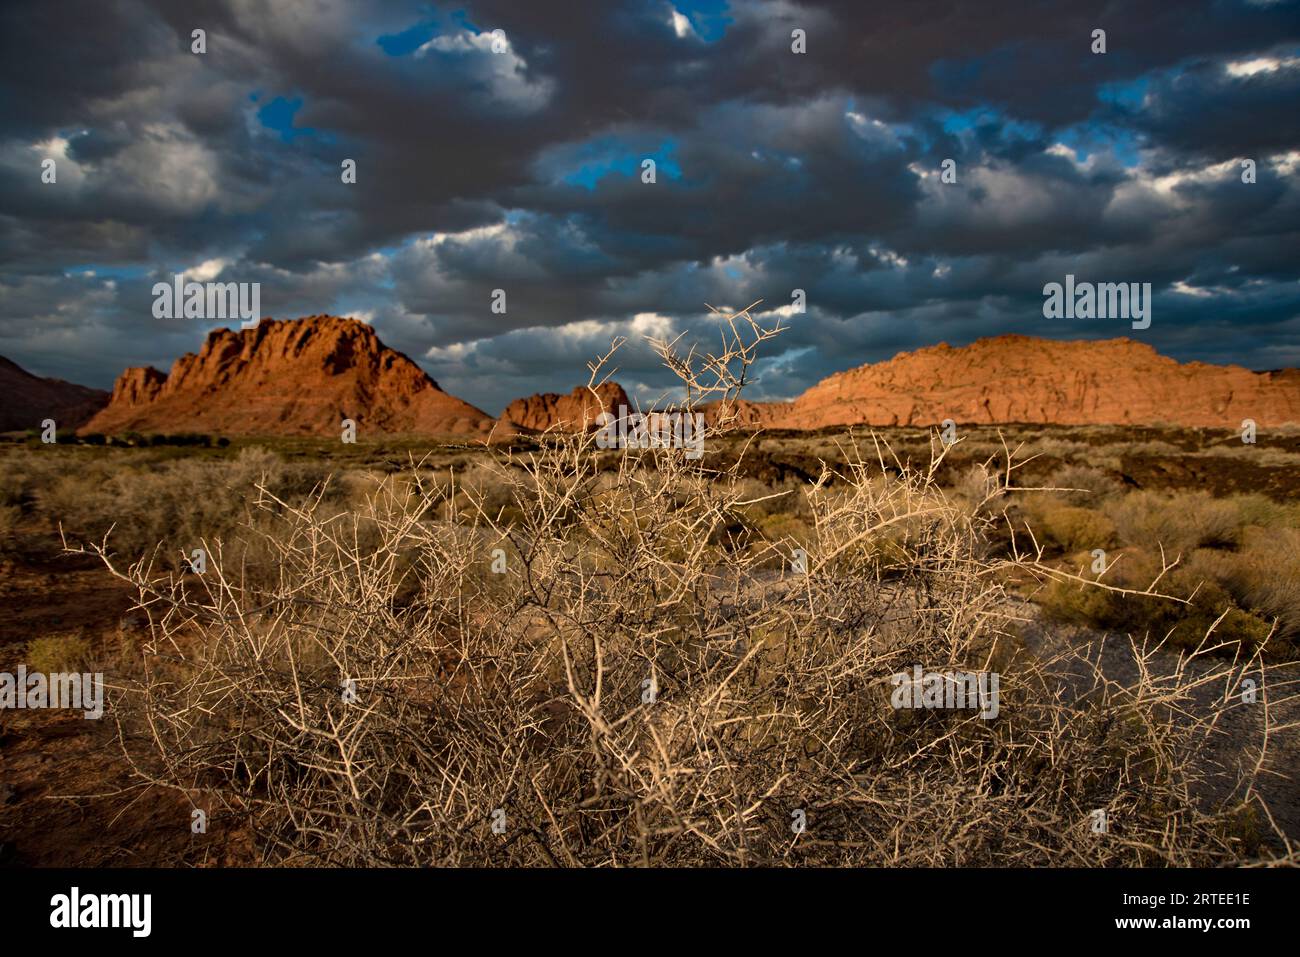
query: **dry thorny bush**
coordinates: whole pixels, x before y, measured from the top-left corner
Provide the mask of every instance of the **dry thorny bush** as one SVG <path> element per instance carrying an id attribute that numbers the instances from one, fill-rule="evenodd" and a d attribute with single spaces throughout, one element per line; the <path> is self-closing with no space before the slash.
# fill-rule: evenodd
<path id="1" fill-rule="evenodd" d="M 135 670 L 113 702 L 126 755 L 141 778 L 214 806 L 211 828 L 233 820 L 251 827 L 267 863 L 385 865 L 1197 865 L 1294 856 L 1260 840 L 1270 823 L 1248 772 L 1210 805 L 1200 797 L 1213 770 L 1205 749 L 1226 714 L 1241 704 L 1243 674 L 1266 684 L 1272 672 L 1259 661 L 1215 658 L 1170 674 L 1145 667 L 1152 650 L 1140 651 L 1137 683 L 1115 684 L 1082 652 L 1039 653 L 1024 646 L 1009 581 L 1063 576 L 1028 549 L 999 557 L 987 544 L 1015 487 L 1016 452 L 1008 450 L 972 502 L 942 493 L 929 470 L 906 467 L 870 438 L 846 450 L 849 462 L 804 490 L 815 528 L 801 570 L 791 562 L 793 545 L 751 539 L 737 464 L 722 468 L 672 447 L 601 449 L 592 435 L 549 435 L 538 451 L 493 460 L 521 519 L 506 524 L 483 490 L 434 481 L 414 463 L 408 476 L 379 483 L 360 509 L 344 512 L 262 493 L 257 504 L 277 520 L 259 523 L 275 561 L 270 578 L 224 561 L 215 541 L 204 575 L 163 574 L 147 560 L 119 573 L 136 584 L 151 627 Z M 775 334 L 743 312 L 722 316 L 723 348 L 716 356 L 678 355 L 675 343 L 652 343 L 686 385 L 686 412 L 714 402 L 704 446 L 722 430 L 760 342 Z M 971 710 L 894 710 L 889 677 L 919 664 L 928 670 L 998 671 L 1001 713 L 992 721 Z M 1092 833 L 1096 809 L 1107 812 L 1108 833 Z M 614 351 L 591 366 L 595 386 Z M 1079 588 L 1110 588 L 1078 575 Z"/>

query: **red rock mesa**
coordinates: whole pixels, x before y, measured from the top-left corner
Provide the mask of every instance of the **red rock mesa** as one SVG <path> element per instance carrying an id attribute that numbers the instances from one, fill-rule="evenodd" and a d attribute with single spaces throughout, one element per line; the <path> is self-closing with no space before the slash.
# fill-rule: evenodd
<path id="1" fill-rule="evenodd" d="M 853 424 L 931 426 L 949 418 L 961 423 L 1121 424 L 1237 428 L 1249 417 L 1261 427 L 1300 422 L 1300 369 L 1256 373 L 1242 367 L 1180 362 L 1158 354 L 1151 346 L 1125 338 L 1097 341 L 1061 341 L 1007 334 L 955 349 L 944 343 L 832 375 L 788 403 L 739 402 L 735 410 L 738 424 L 771 428 L 810 429 Z"/>

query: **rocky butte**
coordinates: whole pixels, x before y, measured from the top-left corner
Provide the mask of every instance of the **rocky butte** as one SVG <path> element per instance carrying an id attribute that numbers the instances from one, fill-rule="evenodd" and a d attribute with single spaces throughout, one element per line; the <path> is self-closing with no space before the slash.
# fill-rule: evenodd
<path id="1" fill-rule="evenodd" d="M 173 433 L 196 432 L 236 435 L 306 435 L 339 436 L 343 418 L 355 420 L 359 435 L 410 434 L 471 437 L 486 436 L 495 424 L 489 415 L 444 391 L 421 368 L 403 354 L 383 345 L 371 326 L 353 319 L 322 315 L 289 321 L 264 319 L 254 328 L 236 331 L 221 328 L 210 333 L 199 354 L 185 354 L 174 363 L 169 375 L 152 368 L 128 368 L 117 379 L 108 406 L 78 430 L 83 433 Z"/>
<path id="2" fill-rule="evenodd" d="M 631 403 L 622 387 L 611 381 L 595 387 L 596 396 L 585 386 L 576 387 L 570 394 L 544 393 L 515 400 L 508 405 L 501 417 L 503 425 L 523 431 L 544 432 L 553 429 L 569 432 L 593 430 L 601 413 L 606 412 L 617 415 L 620 406 L 630 407 Z"/>
<path id="3" fill-rule="evenodd" d="M 960 349 L 942 343 L 830 376 L 789 402 L 739 402 L 736 411 L 738 424 L 769 428 L 812 429 L 854 424 L 921 426 L 938 424 L 949 417 L 959 423 L 1003 423 L 1167 425 L 1237 429 L 1247 417 L 1264 427 L 1300 422 L 1300 368 L 1258 373 L 1242 367 L 1180 362 L 1158 354 L 1151 346 L 1125 338 L 1095 341 L 1062 341 L 1015 335 L 981 339 Z"/>

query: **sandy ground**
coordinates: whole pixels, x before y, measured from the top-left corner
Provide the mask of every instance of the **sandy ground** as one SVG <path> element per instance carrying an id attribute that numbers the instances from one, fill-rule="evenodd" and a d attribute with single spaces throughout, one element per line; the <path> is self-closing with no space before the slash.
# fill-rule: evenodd
<path id="1" fill-rule="evenodd" d="M 89 721 L 78 711 L 0 710 L 0 866 L 122 866 L 183 863 L 193 865 L 253 862 L 245 837 L 211 828 L 208 834 L 191 833 L 192 803 L 184 794 L 144 785 L 129 772 L 111 715 Z M 83 556 L 58 556 L 59 540 L 51 537 L 18 558 L 0 562 L 0 671 L 14 672 L 33 636 L 72 632 L 90 640 L 94 653 L 112 659 L 124 637 L 141 626 L 140 616 L 130 614 L 133 590 L 108 575 L 99 562 Z"/>

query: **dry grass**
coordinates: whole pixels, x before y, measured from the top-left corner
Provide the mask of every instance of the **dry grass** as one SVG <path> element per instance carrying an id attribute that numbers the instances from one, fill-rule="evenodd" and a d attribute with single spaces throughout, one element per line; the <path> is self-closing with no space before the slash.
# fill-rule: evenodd
<path id="1" fill-rule="evenodd" d="M 1227 558 L 1217 576 L 1242 604 L 1278 619 L 1280 636 L 1291 639 L 1300 639 L 1300 529 L 1252 527 L 1246 531 L 1243 547 L 1239 552 Z"/>
<path id="2" fill-rule="evenodd" d="M 125 467 L 102 464 L 92 469 L 49 469 L 29 492 L 35 511 L 76 539 L 101 540 L 111 531 L 114 550 L 132 559 L 157 547 L 160 560 L 169 567 L 180 568 L 193 549 L 225 544 L 228 548 L 249 537 L 241 532 L 253 515 L 248 507 L 259 485 L 274 494 L 299 497 L 319 483 L 327 473 L 320 466 L 290 465 L 267 449 L 245 448 L 234 459 L 174 459 Z M 333 502 L 338 497 L 331 488 L 326 498 Z"/>
<path id="3" fill-rule="evenodd" d="M 5 505 L 0 505 L 0 555 L 8 552 L 14 543 L 12 536 L 22 516 L 19 506 Z"/>
<path id="4" fill-rule="evenodd" d="M 1053 475 L 1049 484 L 1063 490 L 1056 495 L 1064 504 L 1077 507 L 1090 506 L 1095 507 L 1109 497 L 1121 494 L 1123 486 L 1105 471 L 1088 465 L 1068 464 L 1057 470 Z"/>

